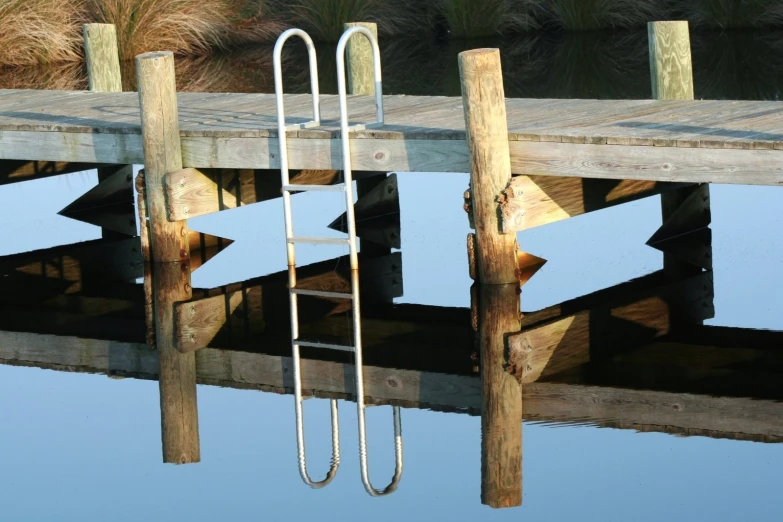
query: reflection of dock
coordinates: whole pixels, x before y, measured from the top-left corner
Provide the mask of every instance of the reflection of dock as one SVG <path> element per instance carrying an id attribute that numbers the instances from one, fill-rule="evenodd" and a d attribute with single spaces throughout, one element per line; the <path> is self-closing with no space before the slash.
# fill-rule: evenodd
<path id="1" fill-rule="evenodd" d="M 322 97 L 322 127 L 293 130 L 287 135 L 293 186 L 278 177 L 281 153 L 274 96 L 259 94 L 177 94 L 171 53 L 151 53 L 137 57 L 139 93 L 119 93 L 119 64 L 95 62 L 117 53 L 89 47 L 111 41 L 112 28 L 94 26 L 86 31 L 91 92 L 0 91 L 0 184 L 62 174 L 92 166 L 98 169 L 100 184 L 60 213 L 102 227 L 102 240 L 4 257 L 0 329 L 0 359 L 5 363 L 160 380 L 163 461 L 181 463 L 200 461 L 196 382 L 285 393 L 292 388 L 290 291 L 298 295 L 301 330 L 293 344 L 303 346 L 303 389 L 315 396 L 355 399 L 354 366 L 348 353 L 321 353 L 311 346 L 356 346 L 348 316 L 355 311 L 351 268 L 344 257 L 297 268 L 297 288 L 288 289 L 294 256 L 287 271 L 212 289 L 192 289 L 191 273 L 231 242 L 188 230 L 188 219 L 278 198 L 306 187 L 322 190 L 340 182 L 344 144 L 357 171 L 357 202 L 345 188 L 361 240 L 361 315 L 365 387 L 368 402 L 482 414 L 482 502 L 498 508 L 522 503 L 522 419 L 776 442 L 783 440 L 780 334 L 705 327 L 702 322 L 714 316 L 709 182 L 782 185 L 780 102 L 694 101 L 686 25 L 657 22 L 650 27 L 654 101 L 505 100 L 498 52 L 484 49 L 460 54 L 462 98 L 385 96 L 385 123 L 338 137 L 336 97 Z M 662 271 L 539 311 L 520 314 L 520 288 L 546 261 L 518 249 L 516 232 L 653 195 L 662 196 L 662 225 L 647 243 L 665 254 Z M 464 193 L 471 233 L 467 241 L 469 273 L 475 282 L 470 310 L 392 304 L 403 288 L 401 247 L 396 177 L 387 171 L 471 172 L 471 187 Z M 290 119 L 310 119 L 310 96 L 285 95 Z M 373 121 L 377 109 L 366 96 L 353 96 L 351 118 Z M 136 177 L 138 201 L 134 209 L 131 165 L 144 163 L 144 173 Z M 297 238 L 287 232 L 288 242 L 336 243 L 336 238 Z M 344 231 L 340 217 L 328 226 Z M 136 238 L 135 211 L 141 226 Z"/>
<path id="2" fill-rule="evenodd" d="M 753 334 L 746 330 L 703 327 L 697 334 L 725 338 L 750 337 L 752 344 L 728 346 L 704 346 L 675 339 L 648 344 L 594 369 L 584 368 L 584 375 L 570 374 L 558 379 L 529 383 L 523 387 L 524 419 L 536 422 L 568 423 L 763 442 L 783 442 L 783 359 L 777 351 L 782 335 L 777 332 Z M 53 370 L 97 373 L 153 380 L 157 378 L 157 354 L 140 342 L 124 342 L 4 331 L 0 335 L 0 358 L 3 364 L 40 367 Z M 365 367 L 367 402 L 466 414 L 479 415 L 481 404 L 481 381 L 477 376 L 416 369 L 416 359 L 399 360 L 394 367 L 369 365 Z M 290 356 L 207 348 L 197 354 L 197 378 L 201 384 L 278 393 L 292 393 Z M 352 364 L 306 358 L 303 363 L 305 393 L 319 397 L 351 400 L 353 392 Z M 280 352 L 288 347 L 281 342 Z"/>

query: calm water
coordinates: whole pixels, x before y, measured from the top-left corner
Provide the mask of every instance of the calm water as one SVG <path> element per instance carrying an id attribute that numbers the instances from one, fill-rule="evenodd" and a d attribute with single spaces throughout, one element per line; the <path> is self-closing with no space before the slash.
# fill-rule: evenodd
<path id="1" fill-rule="evenodd" d="M 779 404 L 783 395 L 775 346 L 765 349 L 766 366 L 740 350 L 723 360 L 708 352 L 686 364 L 672 359 L 644 365 L 638 382 L 617 383 L 616 411 L 629 415 L 626 419 L 579 416 L 590 410 L 566 403 L 554 417 L 575 420 L 569 424 L 524 422 L 523 507 L 496 511 L 481 505 L 481 420 L 478 416 L 405 407 L 402 412 L 405 470 L 397 493 L 377 500 L 364 493 L 359 477 L 354 403 L 340 401 L 342 465 L 335 481 L 317 492 L 302 485 L 297 469 L 292 396 L 213 386 L 198 386 L 202 463 L 184 466 L 161 465 L 158 385 L 155 381 L 0 365 L 0 502 L 3 520 L 216 520 L 220 519 L 325 520 L 476 520 L 558 520 L 573 516 L 583 520 L 779 520 L 783 509 L 783 444 L 732 439 L 750 438 L 761 421 L 753 407 Z M 661 254 L 644 243 L 660 225 L 660 198 L 653 197 L 519 233 L 521 248 L 549 261 L 522 289 L 522 310 L 534 311 L 656 271 L 662 267 Z M 783 330 L 783 247 L 778 239 L 783 221 L 783 188 L 712 186 L 712 243 L 714 262 L 714 316 L 707 325 Z M 465 261 L 466 218 L 461 206 L 468 175 L 399 173 L 404 296 L 394 302 L 469 308 L 471 283 Z M 505 50 L 508 94 L 517 96 L 646 97 L 649 83 L 643 34 L 549 37 Z M 54 214 L 97 182 L 94 171 L 0 188 L 0 253 L 8 254 L 98 238 L 98 229 Z M 212 287 L 283 270 L 285 258 L 281 200 L 190 220 L 190 228 L 236 240 L 233 244 L 193 275 L 194 287 Z M 693 41 L 698 96 L 778 99 L 783 58 L 776 35 L 734 34 Z M 394 92 L 455 95 L 456 51 L 484 44 L 414 44 L 387 65 L 387 83 Z M 623 405 L 629 389 L 683 393 L 674 403 L 682 408 L 691 396 L 725 404 L 758 396 L 764 382 L 765 400 L 748 401 L 746 410 L 680 411 L 683 425 L 727 427 L 720 438 L 674 436 L 677 426 L 655 425 L 662 406 L 642 415 Z M 378 485 L 386 483 L 393 470 L 391 407 L 368 409 L 371 475 Z M 323 477 L 330 457 L 328 400 L 306 400 L 308 462 L 313 476 Z M 342 210 L 338 200 L 321 193 L 294 197 L 297 233 L 317 236 Z M 301 265 L 343 256 L 347 250 L 314 247 L 297 249 Z M 247 74 L 249 87 L 257 87 L 268 68 Z M 684 369 L 655 378 L 656 372 L 682 364 Z M 52 341 L 44 351 L 60 353 L 65 347 Z M 4 342 L 24 345 L 24 340 L 6 336 Z M 448 352 L 449 347 L 433 343 L 432 351 Z M 781 434 L 780 420 L 768 421 Z M 594 400 L 585 386 L 583 401 Z M 6 288 L 6 303 L 15 302 Z M 416 367 L 417 359 L 400 363 Z"/>

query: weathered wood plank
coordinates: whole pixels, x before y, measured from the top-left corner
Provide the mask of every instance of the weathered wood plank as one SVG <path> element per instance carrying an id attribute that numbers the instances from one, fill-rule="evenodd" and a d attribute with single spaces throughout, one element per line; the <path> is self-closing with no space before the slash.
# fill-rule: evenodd
<path id="1" fill-rule="evenodd" d="M 569 178 L 561 178 L 550 176 L 515 176 L 506 190 L 501 200 L 502 225 L 505 232 L 517 232 L 576 216 L 673 190 L 681 188 L 686 184 L 669 183 L 641 180 L 612 180 Z"/>
<path id="2" fill-rule="evenodd" d="M 533 383 L 524 386 L 525 420 L 537 422 L 569 422 L 626 429 L 769 442 L 783 442 L 783 402 L 775 400 L 758 400 L 751 397 L 719 397 L 683 392 L 640 390 L 562 383 Z M 0 364 L 40 367 L 60 371 L 97 373 L 146 379 L 158 379 L 157 355 L 143 344 L 0 331 Z M 392 404 L 460 413 L 478 414 L 481 402 L 481 385 L 479 377 L 365 366 L 365 389 L 367 403 Z M 198 351 L 198 382 L 203 384 L 290 394 L 293 388 L 291 357 L 214 349 Z M 351 399 L 353 393 L 353 365 L 302 358 L 303 389 L 307 396 Z"/>
<path id="3" fill-rule="evenodd" d="M 606 302 L 586 310 L 569 315 L 560 316 L 533 326 L 527 326 L 508 338 L 511 362 L 510 369 L 525 383 L 533 382 L 579 366 L 593 360 L 604 358 L 624 349 L 648 342 L 671 332 L 673 324 L 684 319 L 698 321 L 712 316 L 712 274 L 706 272 L 683 280 L 661 286 L 638 289 L 620 296 L 615 296 Z"/>
<path id="4" fill-rule="evenodd" d="M 42 178 L 56 175 L 67 174 L 95 169 L 106 165 L 103 164 L 38 161 L 16 160 L 0 160 L 0 185 Z"/>
<path id="5" fill-rule="evenodd" d="M 282 186 L 279 171 L 266 169 L 202 169 L 186 168 L 175 172 L 169 173 L 165 176 L 166 199 L 169 219 L 173 221 L 192 218 L 198 216 L 281 197 Z M 308 184 L 317 185 L 338 183 L 342 178 L 338 170 L 299 170 L 290 172 L 290 180 L 292 184 Z"/>

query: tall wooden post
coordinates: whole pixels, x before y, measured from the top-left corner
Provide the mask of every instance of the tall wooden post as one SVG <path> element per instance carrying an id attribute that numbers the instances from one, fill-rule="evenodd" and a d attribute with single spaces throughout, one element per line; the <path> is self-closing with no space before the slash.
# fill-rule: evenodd
<path id="1" fill-rule="evenodd" d="M 459 62 L 461 87 L 471 166 L 472 208 L 476 231 L 476 245 L 478 281 L 483 284 L 504 284 L 517 283 L 516 264 L 516 235 L 502 233 L 498 198 L 511 180 L 511 171 L 505 101 L 499 49 L 478 49 L 459 53 Z"/>
<path id="2" fill-rule="evenodd" d="M 354 35 L 349 41 L 346 47 L 346 61 L 348 88 L 348 93 L 356 95 L 374 95 L 375 91 L 372 48 L 368 40 L 362 35 Z M 386 178 L 386 174 L 380 173 L 372 173 L 377 175 L 362 177 L 356 180 L 357 198 L 361 198 L 366 195 Z M 361 241 L 361 249 L 363 257 L 379 257 L 391 253 L 390 248 L 367 241 Z M 344 30 L 359 26 L 369 29 L 377 39 L 378 35 L 377 24 L 370 22 L 352 22 L 344 24 Z"/>
<path id="3" fill-rule="evenodd" d="M 666 21 L 664 22 L 652 22 L 648 24 L 649 54 L 653 98 L 660 100 L 694 100 L 694 87 L 688 21 Z M 661 193 L 663 229 L 673 220 L 677 220 L 677 234 L 681 235 L 706 226 L 710 223 L 709 206 L 709 184 L 700 184 L 673 191 Z M 700 272 L 701 268 L 682 261 L 676 254 L 664 252 L 664 270 L 673 277 L 681 277 Z"/>
<path id="4" fill-rule="evenodd" d="M 187 221 L 168 222 L 164 194 L 163 178 L 165 174 L 182 168 L 173 54 L 169 52 L 153 52 L 137 56 L 136 61 L 145 163 L 145 184 L 149 221 L 155 324 L 155 339 L 159 357 L 159 369 L 163 458 L 164 462 L 179 463 L 199 462 L 200 458 L 196 388 L 195 353 L 180 353 L 175 346 L 174 303 L 191 298 Z"/>
<path id="5" fill-rule="evenodd" d="M 506 336 L 510 333 L 518 332 L 520 328 L 519 284 L 504 285 L 477 285 L 478 303 L 478 328 L 482 390 L 481 493 L 481 503 L 496 508 L 519 506 L 522 502 L 522 387 L 516 376 L 508 371 L 509 363 Z"/>
<path id="6" fill-rule="evenodd" d="M 122 88 L 120 64 L 116 30 L 114 24 L 104 24 L 92 23 L 83 25 L 83 37 L 87 68 L 89 90 L 95 92 L 121 92 Z M 98 180 L 100 184 L 115 175 L 125 177 L 134 175 L 132 165 L 118 165 L 98 168 Z M 117 238 L 126 237 L 122 234 L 105 228 L 101 230 L 103 238 Z M 133 199 L 132 188 L 128 193 L 129 201 Z"/>
<path id="7" fill-rule="evenodd" d="M 83 35 L 89 86 L 90 91 L 97 92 L 121 92 L 122 88 L 119 55 L 115 25 L 109 24 L 101 24 L 93 23 L 83 25 Z"/>

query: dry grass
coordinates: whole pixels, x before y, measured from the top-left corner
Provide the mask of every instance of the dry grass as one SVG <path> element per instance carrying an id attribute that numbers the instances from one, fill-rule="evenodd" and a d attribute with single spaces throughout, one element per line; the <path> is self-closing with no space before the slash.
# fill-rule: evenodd
<path id="1" fill-rule="evenodd" d="M 200 55 L 207 54 L 214 49 L 226 46 L 232 20 L 231 3 L 222 0 L 89 0 L 90 11 L 98 22 L 114 24 L 117 30 L 121 59 L 131 60 L 135 55 L 145 52 L 159 50 L 168 50 L 181 55 Z"/>
<path id="2" fill-rule="evenodd" d="M 78 23 L 84 8 L 84 0 L 0 0 L 0 65 L 27 65 L 58 62 L 76 61 L 81 59 L 81 32 Z"/>
<path id="3" fill-rule="evenodd" d="M 87 78 L 82 62 L 64 62 L 53 64 L 30 66 L 6 67 L 0 67 L 0 89 L 38 89 L 61 90 L 87 90 Z"/>

